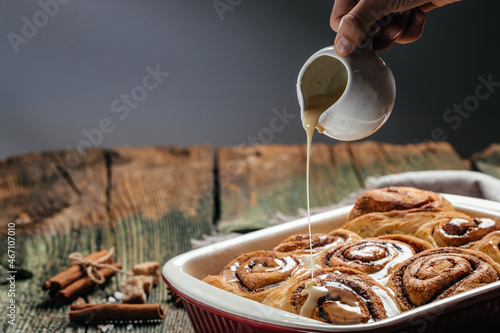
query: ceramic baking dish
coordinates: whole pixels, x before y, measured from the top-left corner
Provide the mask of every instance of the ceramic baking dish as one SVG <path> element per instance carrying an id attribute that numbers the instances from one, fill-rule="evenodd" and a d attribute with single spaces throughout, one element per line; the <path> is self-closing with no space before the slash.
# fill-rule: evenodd
<path id="1" fill-rule="evenodd" d="M 292 234 L 308 232 L 307 219 L 303 218 L 291 222 L 250 233 L 182 254 L 170 260 L 163 266 L 162 273 L 165 282 L 182 300 L 195 332 L 324 332 L 387 332 L 391 331 L 412 332 L 461 332 L 467 329 L 478 329 L 481 325 L 500 324 L 500 281 L 483 286 L 439 301 L 434 302 L 380 321 L 363 324 L 349 325 L 335 325 L 324 323 L 270 307 L 214 287 L 201 281 L 208 274 L 218 274 L 227 263 L 243 253 L 259 250 L 270 250 L 283 239 Z M 473 216 L 489 217 L 498 219 L 500 215 L 500 204 L 492 201 L 453 195 L 444 195 L 457 209 Z M 312 216 L 311 221 L 313 233 L 328 232 L 343 225 L 346 221 L 352 205 Z"/>

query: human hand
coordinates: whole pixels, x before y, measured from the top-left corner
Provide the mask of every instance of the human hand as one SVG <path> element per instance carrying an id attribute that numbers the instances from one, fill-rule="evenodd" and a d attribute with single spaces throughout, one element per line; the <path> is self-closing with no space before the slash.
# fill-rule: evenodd
<path id="1" fill-rule="evenodd" d="M 342 56 L 347 56 L 360 46 L 367 35 L 373 36 L 373 50 L 386 50 L 395 42 L 402 44 L 414 42 L 422 35 L 425 21 L 425 12 L 461 0 L 437 0 L 433 1 L 425 0 L 335 0 L 330 20 L 331 28 L 338 33 L 334 43 L 336 52 Z"/>

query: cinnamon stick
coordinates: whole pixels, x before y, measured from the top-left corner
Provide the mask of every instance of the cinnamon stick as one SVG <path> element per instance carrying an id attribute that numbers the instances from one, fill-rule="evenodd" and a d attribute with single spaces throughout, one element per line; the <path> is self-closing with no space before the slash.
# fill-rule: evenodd
<path id="1" fill-rule="evenodd" d="M 80 324 L 98 323 L 114 321 L 139 321 L 160 320 L 165 317 L 165 311 L 160 304 L 122 304 L 118 303 L 98 304 L 93 304 L 90 303 L 82 305 L 72 305 L 69 314 L 70 321 Z"/>
<path id="2" fill-rule="evenodd" d="M 57 291 L 65 288 L 77 280 L 86 275 L 85 272 L 79 264 L 73 264 L 65 270 L 57 274 L 45 281 L 42 285 L 42 290 L 49 290 L 49 289 Z M 86 259 L 95 261 L 105 256 L 110 252 L 106 249 L 96 252 L 92 253 L 85 257 Z M 111 258 L 104 263 L 112 263 L 112 258 Z"/>
<path id="3" fill-rule="evenodd" d="M 55 300 L 60 304 L 67 304 L 76 298 L 91 291 L 97 284 L 90 277 L 86 276 L 80 279 L 79 279 L 60 291 L 55 295 Z M 116 274 L 116 270 L 109 268 L 105 267 L 98 270 L 100 271 L 106 280 Z M 110 265 L 118 269 L 122 267 L 120 263 L 114 263 Z"/>

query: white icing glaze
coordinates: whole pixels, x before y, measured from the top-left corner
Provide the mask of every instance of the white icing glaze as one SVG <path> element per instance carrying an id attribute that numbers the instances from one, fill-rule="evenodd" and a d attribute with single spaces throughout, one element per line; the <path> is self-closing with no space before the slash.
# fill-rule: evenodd
<path id="1" fill-rule="evenodd" d="M 376 294 L 380 297 L 384 305 L 385 310 L 387 315 L 390 317 L 394 316 L 400 313 L 400 311 L 397 305 L 387 292 L 381 288 L 377 286 L 373 286 L 372 288 Z"/>
<path id="2" fill-rule="evenodd" d="M 309 254 L 300 254 L 300 256 L 304 262 L 304 263 L 308 268 L 312 270 L 316 269 L 320 269 L 321 267 L 318 262 L 318 258 L 321 256 L 322 252 L 315 252 L 317 253 Z"/>
<path id="3" fill-rule="evenodd" d="M 302 296 L 308 296 L 300 311 L 300 315 L 311 318 L 316 307 L 319 299 L 320 298 L 328 295 L 328 289 L 325 287 L 320 287 L 316 286 L 317 282 L 314 278 L 312 280 L 306 283 L 304 288 L 301 293 Z"/>
<path id="4" fill-rule="evenodd" d="M 248 264 L 244 266 L 245 270 L 250 273 L 250 272 L 259 273 L 270 273 L 274 272 L 283 273 L 290 271 L 292 271 L 296 268 L 297 264 L 292 257 L 281 257 L 279 258 L 273 258 L 275 266 L 269 267 L 262 265 L 256 265 L 250 268 Z"/>
<path id="5" fill-rule="evenodd" d="M 386 284 L 390 276 L 389 272 L 391 268 L 400 263 L 413 256 L 414 252 L 410 246 L 404 244 L 400 244 L 400 248 L 401 252 L 397 253 L 394 257 L 384 258 L 380 260 L 372 263 L 376 265 L 379 264 L 383 265 L 382 269 L 376 272 L 368 274 L 373 278 L 383 284 Z M 391 252 L 398 251 L 397 249 L 391 248 L 390 249 Z M 384 261 L 389 261 L 385 265 L 384 265 Z"/>
<path id="6" fill-rule="evenodd" d="M 231 267 L 227 270 L 224 270 L 223 275 L 225 279 L 229 282 L 236 282 L 238 279 L 235 274 L 236 271 L 239 266 L 239 263 L 237 262 L 230 266 Z"/>

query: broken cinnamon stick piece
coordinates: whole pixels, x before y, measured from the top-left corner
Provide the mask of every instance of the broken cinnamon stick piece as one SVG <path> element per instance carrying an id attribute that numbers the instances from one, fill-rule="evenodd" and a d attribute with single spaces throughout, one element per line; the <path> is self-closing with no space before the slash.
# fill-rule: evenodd
<path id="1" fill-rule="evenodd" d="M 79 279 L 60 291 L 55 295 L 55 300 L 60 304 L 67 304 L 79 296 L 86 294 L 93 290 L 97 283 L 93 281 L 90 277 L 86 276 L 80 279 Z M 105 279 L 107 280 L 117 273 L 117 271 L 110 268 L 105 267 L 98 270 L 100 271 Z M 110 265 L 118 269 L 122 267 L 120 263 L 114 263 Z"/>
<path id="2" fill-rule="evenodd" d="M 141 278 L 134 276 L 130 278 L 123 281 L 120 285 L 120 289 L 123 294 L 122 299 L 123 303 L 145 303 L 147 298 L 144 288 L 144 284 Z"/>
<path id="3" fill-rule="evenodd" d="M 79 264 L 72 264 L 65 270 L 57 274 L 45 281 L 42 285 L 42 290 L 49 290 L 49 289 L 57 291 L 63 289 L 68 286 L 75 281 L 86 275 L 86 273 Z M 105 256 L 110 252 L 106 249 L 96 252 L 92 253 L 85 257 L 85 259 L 91 260 L 95 261 Z M 110 258 L 104 263 L 112 263 L 112 258 Z"/>
<path id="4" fill-rule="evenodd" d="M 118 321 L 122 322 L 137 321 L 162 320 L 165 316 L 165 311 L 160 304 L 121 304 L 117 303 L 97 304 L 88 303 L 83 305 L 72 305 L 69 314 L 70 321 L 80 324 L 85 324 Z"/>
<path id="5" fill-rule="evenodd" d="M 141 280 L 143 284 L 143 288 L 146 294 L 150 294 L 152 290 L 153 284 L 154 279 L 153 276 L 143 275 L 137 275 L 135 276 Z"/>
<path id="6" fill-rule="evenodd" d="M 133 271 L 134 275 L 146 275 L 153 276 L 153 284 L 156 285 L 160 282 L 160 277 L 159 262 L 153 261 L 147 261 L 149 262 L 140 263 L 133 266 Z"/>

